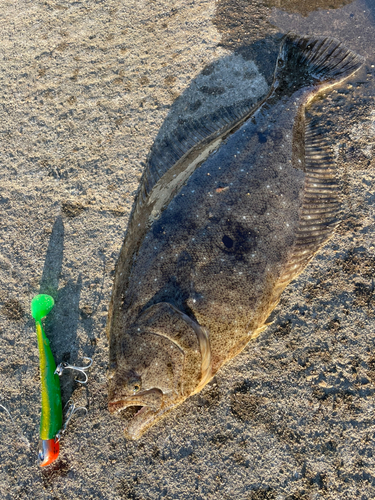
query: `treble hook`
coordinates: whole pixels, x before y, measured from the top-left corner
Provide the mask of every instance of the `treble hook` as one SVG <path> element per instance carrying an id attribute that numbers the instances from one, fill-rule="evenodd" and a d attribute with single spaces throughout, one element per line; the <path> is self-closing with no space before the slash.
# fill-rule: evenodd
<path id="1" fill-rule="evenodd" d="M 63 433 L 65 433 L 67 427 L 70 421 L 74 414 L 81 410 L 85 410 L 85 416 L 87 413 L 87 408 L 83 406 L 77 407 L 76 408 L 75 404 L 72 399 L 69 399 L 64 408 L 64 409 L 70 404 L 65 416 L 65 422 L 62 428 L 56 436 L 57 440 L 60 440 Z M 86 359 L 90 359 L 92 358 L 88 358 Z"/>
<path id="2" fill-rule="evenodd" d="M 86 357 L 82 358 L 85 360 L 89 360 L 90 362 L 87 366 L 81 367 L 72 366 L 65 362 L 61 362 L 56 368 L 54 374 L 59 374 L 57 375 L 61 376 L 64 370 L 67 369 L 75 370 L 80 372 L 85 376 L 84 380 L 75 379 L 78 383 L 82 384 L 86 384 L 88 379 L 88 377 L 84 370 L 86 370 L 91 367 L 91 366 L 93 362 L 92 358 Z"/>

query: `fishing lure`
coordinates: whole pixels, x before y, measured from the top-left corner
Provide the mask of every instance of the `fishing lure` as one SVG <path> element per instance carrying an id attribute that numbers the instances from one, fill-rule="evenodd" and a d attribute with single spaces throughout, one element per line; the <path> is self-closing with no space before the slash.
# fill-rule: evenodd
<path id="1" fill-rule="evenodd" d="M 92 366 L 93 360 L 87 356 L 83 358 L 89 361 L 88 365 L 81 367 L 73 366 L 63 362 L 56 366 L 49 344 L 48 340 L 43 329 L 41 321 L 52 309 L 54 305 L 54 301 L 51 296 L 44 294 L 40 294 L 33 298 L 31 305 L 31 313 L 36 322 L 36 327 L 40 360 L 40 366 L 42 410 L 40 426 L 40 437 L 38 458 L 39 462 L 42 467 L 50 464 L 57 459 L 59 452 L 59 443 L 61 435 L 65 432 L 67 425 L 74 414 L 81 410 L 87 411 L 86 407 L 76 407 L 74 403 L 70 399 L 66 405 L 70 405 L 67 412 L 64 425 L 62 425 L 63 421 L 63 413 L 59 378 L 66 369 L 78 371 L 84 375 L 84 380 L 75 380 L 81 384 L 86 384 L 88 379 L 87 375 L 85 371 Z"/>
<path id="2" fill-rule="evenodd" d="M 59 454 L 59 433 L 62 427 L 63 418 L 61 394 L 59 376 L 56 372 L 56 365 L 50 348 L 49 341 L 46 336 L 41 321 L 52 309 L 54 305 L 54 301 L 52 297 L 45 294 L 35 296 L 31 303 L 31 313 L 36 323 L 36 328 L 40 360 L 41 396 L 42 409 L 40 425 L 40 434 L 39 451 L 38 455 L 40 466 L 45 466 L 56 460 Z"/>

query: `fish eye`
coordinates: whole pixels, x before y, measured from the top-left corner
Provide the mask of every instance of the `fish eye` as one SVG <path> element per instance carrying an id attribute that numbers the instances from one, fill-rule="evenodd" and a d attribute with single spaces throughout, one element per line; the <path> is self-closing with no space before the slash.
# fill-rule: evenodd
<path id="1" fill-rule="evenodd" d="M 141 390 L 142 385 L 142 381 L 140 376 L 136 373 L 132 371 L 128 376 L 128 377 L 125 384 L 126 388 L 126 390 L 135 394 Z"/>
<path id="2" fill-rule="evenodd" d="M 284 61 L 281 59 L 279 59 L 277 63 L 279 67 L 282 67 L 284 65 Z"/>

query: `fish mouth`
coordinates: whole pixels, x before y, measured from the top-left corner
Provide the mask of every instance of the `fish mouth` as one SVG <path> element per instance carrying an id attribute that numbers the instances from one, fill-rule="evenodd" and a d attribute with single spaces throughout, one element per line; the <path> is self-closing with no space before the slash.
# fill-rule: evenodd
<path id="1" fill-rule="evenodd" d="M 143 408 L 147 407 L 153 410 L 153 411 L 157 411 L 161 408 L 163 399 L 163 392 L 159 389 L 154 388 L 149 390 L 140 392 L 136 394 L 120 398 L 114 399 L 108 403 L 108 408 L 111 413 L 117 413 L 131 406 L 140 406 Z"/>
<path id="2" fill-rule="evenodd" d="M 136 413 L 130 418 L 128 424 L 125 429 L 125 434 L 132 439 L 137 439 L 152 422 L 162 410 L 163 404 L 163 392 L 159 389 L 154 388 L 149 390 L 143 391 L 133 395 L 112 399 L 108 404 L 108 409 L 111 414 L 118 413 L 130 407 L 140 407 Z"/>

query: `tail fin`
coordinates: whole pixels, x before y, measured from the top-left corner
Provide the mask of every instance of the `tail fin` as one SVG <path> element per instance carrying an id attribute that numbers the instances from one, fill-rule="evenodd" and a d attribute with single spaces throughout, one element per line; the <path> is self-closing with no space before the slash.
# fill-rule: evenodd
<path id="1" fill-rule="evenodd" d="M 275 86 L 279 91 L 289 94 L 294 92 L 299 88 L 307 86 L 315 86 L 328 85 L 339 82 L 348 77 L 360 68 L 364 61 L 362 57 L 344 47 L 337 39 L 331 38 L 312 36 L 299 36 L 289 32 L 284 38 L 280 51 L 275 72 Z"/>

